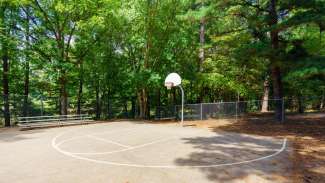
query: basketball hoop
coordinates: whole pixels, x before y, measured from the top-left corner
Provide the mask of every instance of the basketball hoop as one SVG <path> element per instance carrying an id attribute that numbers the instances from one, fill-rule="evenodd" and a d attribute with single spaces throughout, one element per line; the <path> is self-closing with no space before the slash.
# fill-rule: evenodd
<path id="1" fill-rule="evenodd" d="M 173 86 L 174 85 L 173 82 L 165 82 L 165 86 L 166 86 L 169 91 Z"/>
<path id="2" fill-rule="evenodd" d="M 165 85 L 169 91 L 172 87 L 174 87 L 178 86 L 181 90 L 182 96 L 182 102 L 181 119 L 181 125 L 183 126 L 184 110 L 184 91 L 181 85 L 182 80 L 180 76 L 176 73 L 171 73 L 166 77 L 165 81 Z"/>

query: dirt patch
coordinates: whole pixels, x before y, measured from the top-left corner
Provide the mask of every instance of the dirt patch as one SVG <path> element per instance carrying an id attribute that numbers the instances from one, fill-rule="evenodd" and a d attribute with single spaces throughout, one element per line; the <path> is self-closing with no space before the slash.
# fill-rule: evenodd
<path id="1" fill-rule="evenodd" d="M 232 119 L 217 119 L 219 120 L 212 119 L 208 119 L 210 120 L 198 121 L 188 121 L 184 124 L 187 126 L 194 126 L 202 128 L 214 128 L 225 127 L 234 124 L 234 120 Z"/>
<path id="2" fill-rule="evenodd" d="M 309 114 L 307 115 L 297 115 L 287 116 L 286 122 L 283 124 L 276 123 L 269 117 L 258 116 L 236 120 L 232 119 L 228 119 L 216 120 L 212 119 L 205 121 L 194 121 L 186 122 L 186 124 L 193 126 L 207 128 L 216 132 L 220 131 L 225 131 L 265 136 L 280 137 L 286 137 L 292 143 L 293 149 L 291 160 L 293 164 L 292 176 L 288 178 L 294 182 L 319 183 L 325 182 L 325 114 Z"/>

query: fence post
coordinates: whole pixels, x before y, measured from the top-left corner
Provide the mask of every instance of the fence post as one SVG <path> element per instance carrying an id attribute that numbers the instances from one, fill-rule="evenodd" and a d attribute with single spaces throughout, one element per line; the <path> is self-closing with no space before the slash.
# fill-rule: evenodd
<path id="1" fill-rule="evenodd" d="M 202 112 L 203 106 L 201 105 L 203 105 L 201 102 L 200 107 L 200 119 L 203 120 L 203 110 Z"/>

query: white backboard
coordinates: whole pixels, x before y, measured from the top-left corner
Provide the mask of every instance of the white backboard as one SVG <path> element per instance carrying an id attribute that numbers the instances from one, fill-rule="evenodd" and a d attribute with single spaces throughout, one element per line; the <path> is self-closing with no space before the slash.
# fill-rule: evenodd
<path id="1" fill-rule="evenodd" d="M 173 83 L 173 86 L 177 86 L 181 84 L 181 77 L 176 73 L 171 73 L 166 77 L 165 81 L 165 85 L 167 83 Z"/>

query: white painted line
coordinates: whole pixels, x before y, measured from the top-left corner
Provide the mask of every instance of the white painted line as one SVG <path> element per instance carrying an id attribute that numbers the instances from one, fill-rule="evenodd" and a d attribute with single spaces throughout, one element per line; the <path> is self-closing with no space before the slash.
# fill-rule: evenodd
<path id="1" fill-rule="evenodd" d="M 121 163 L 109 161 L 105 161 L 93 159 L 76 155 L 62 150 L 56 146 L 55 141 L 55 137 L 52 141 L 52 147 L 63 154 L 64 154 L 73 158 L 92 162 L 102 164 L 112 165 L 119 166 L 123 166 L 141 168 L 165 168 L 169 169 L 184 168 L 210 168 L 214 167 L 231 166 L 237 165 L 246 164 L 271 158 L 279 154 L 285 150 L 287 142 L 287 139 L 284 139 L 283 142 L 281 149 L 274 153 L 267 156 L 262 157 L 250 160 L 236 162 L 230 163 L 215 164 L 209 165 L 196 165 L 190 166 L 170 165 L 153 165 L 135 164 Z"/>
<path id="2" fill-rule="evenodd" d="M 147 143 L 135 146 L 130 147 L 125 149 L 112 151 L 102 152 L 88 152 L 90 153 L 86 152 L 70 152 L 64 151 L 71 154 L 84 155 L 98 155 L 111 154 L 118 153 L 122 152 L 129 151 L 137 149 L 151 145 L 158 143 L 165 142 L 163 141 L 168 141 L 172 139 L 174 139 L 177 137 L 170 137 L 172 138 L 167 138 L 161 139 Z"/>
<path id="3" fill-rule="evenodd" d="M 127 129 L 119 130 L 115 130 L 106 132 L 94 133 L 88 134 L 88 135 L 92 135 L 107 134 L 112 134 L 116 133 L 129 131 L 133 131 L 137 129 L 141 129 L 144 127 L 139 128 L 139 127 L 135 128 Z M 79 135 L 81 136 L 77 136 L 64 140 L 63 140 L 56 145 L 59 146 L 67 142 L 77 139 L 83 138 L 87 136 L 87 135 Z M 62 136 L 67 133 L 69 132 L 65 132 L 60 135 L 61 136 Z M 68 131 L 72 131 L 74 130 L 70 130 Z"/>
<path id="4" fill-rule="evenodd" d="M 91 155 L 95 153 L 72 153 L 61 149 L 60 150 L 59 145 L 63 143 L 61 142 L 57 144 L 56 141 L 59 137 L 65 134 L 66 133 L 61 133 L 52 139 L 52 147 L 58 151 L 59 152 L 67 156 L 78 159 L 96 163 L 100 164 L 104 164 L 118 166 L 136 167 L 139 168 L 166 168 L 170 169 L 183 168 L 209 168 L 213 167 L 232 166 L 246 164 L 255 162 L 268 159 L 273 157 L 279 154 L 284 151 L 287 145 L 287 140 L 285 137 L 283 140 L 281 149 L 278 150 L 274 153 L 269 155 L 254 159 L 249 160 L 230 163 L 213 164 L 209 165 L 195 165 L 191 166 L 171 165 L 155 165 L 135 164 L 121 163 L 109 161 L 98 160 L 80 156 L 82 154 L 87 154 Z M 143 147 L 157 143 L 169 140 L 177 137 L 171 137 L 173 138 L 163 139 L 159 140 L 140 145 L 132 147 L 117 151 L 113 151 L 100 153 L 96 153 L 97 154 L 108 154 L 120 152 L 127 151 L 138 148 Z"/>
<path id="5" fill-rule="evenodd" d="M 145 128 L 143 127 L 133 127 L 135 128 L 130 128 L 118 130 L 114 130 L 105 132 L 101 132 L 88 134 L 89 135 L 93 135 L 108 134 L 112 134 L 120 132 L 133 131 L 135 130 Z"/>
<path id="6" fill-rule="evenodd" d="M 102 138 L 91 135 L 87 135 L 87 137 L 100 141 L 107 142 L 108 143 L 117 145 L 123 147 L 127 148 L 131 148 L 131 146 L 125 145 L 117 142 Z"/>

